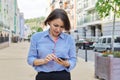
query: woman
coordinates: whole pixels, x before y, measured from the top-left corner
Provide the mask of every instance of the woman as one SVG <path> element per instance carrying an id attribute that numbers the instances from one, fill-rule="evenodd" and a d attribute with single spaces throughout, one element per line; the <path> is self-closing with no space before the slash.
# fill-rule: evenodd
<path id="1" fill-rule="evenodd" d="M 41 32 L 38 32 L 33 35 L 31 39 L 31 43 L 30 47 L 27 62 L 28 60 L 28 64 L 32 65 L 34 68 L 38 73 L 36 76 L 36 80 L 71 80 L 70 71 L 71 70 L 75 67 L 76 63 L 76 58 L 75 43 L 73 38 L 69 35 L 63 32 L 64 31 L 69 31 L 70 29 L 70 22 L 66 12 L 62 9 L 56 9 L 52 11 L 45 21 L 45 25 L 49 25 L 50 26 L 49 30 Z"/>

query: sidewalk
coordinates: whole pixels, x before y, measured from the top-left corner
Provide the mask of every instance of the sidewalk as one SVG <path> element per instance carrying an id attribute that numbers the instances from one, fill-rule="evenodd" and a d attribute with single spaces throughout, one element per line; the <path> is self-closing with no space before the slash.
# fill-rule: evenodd
<path id="1" fill-rule="evenodd" d="M 85 62 L 82 58 L 78 58 L 77 66 L 75 67 L 76 68 L 71 71 L 72 73 L 71 72 L 72 76 L 72 80 L 99 80 L 94 77 L 94 63 L 92 62 L 87 61 L 89 62 Z"/>
<path id="2" fill-rule="evenodd" d="M 34 78 L 36 74 L 35 70 L 30 66 L 27 64 L 26 59 L 28 51 L 29 45 L 29 43 L 27 42 L 24 42 L 20 43 L 13 43 L 10 45 L 11 46 L 3 49 L 0 49 L 0 80 L 34 80 Z M 71 72 L 72 80 L 98 80 L 94 78 L 94 63 L 92 62 L 85 62 L 83 59 L 79 58 L 78 59 L 77 65 Z"/>

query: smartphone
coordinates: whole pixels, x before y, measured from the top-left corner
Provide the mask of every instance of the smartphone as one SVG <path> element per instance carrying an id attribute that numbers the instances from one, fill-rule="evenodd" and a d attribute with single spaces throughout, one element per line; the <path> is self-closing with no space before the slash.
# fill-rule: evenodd
<path id="1" fill-rule="evenodd" d="M 67 60 L 67 58 L 59 57 L 59 58 L 63 60 Z"/>

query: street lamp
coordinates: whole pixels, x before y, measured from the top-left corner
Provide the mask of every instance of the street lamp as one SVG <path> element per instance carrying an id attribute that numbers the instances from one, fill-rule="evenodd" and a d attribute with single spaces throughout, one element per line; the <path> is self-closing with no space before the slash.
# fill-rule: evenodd
<path id="1" fill-rule="evenodd" d="M 87 62 L 87 46 L 88 42 L 86 40 L 86 31 L 87 31 L 85 27 L 84 28 L 84 38 L 86 42 L 84 43 L 85 51 L 85 62 Z"/>

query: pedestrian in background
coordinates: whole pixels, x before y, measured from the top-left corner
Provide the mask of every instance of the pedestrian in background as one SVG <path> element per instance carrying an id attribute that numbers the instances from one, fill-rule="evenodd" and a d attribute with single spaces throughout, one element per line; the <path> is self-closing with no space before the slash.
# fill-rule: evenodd
<path id="1" fill-rule="evenodd" d="M 75 42 L 71 35 L 64 33 L 64 31 L 69 31 L 71 27 L 70 26 L 70 22 L 66 12 L 62 9 L 56 9 L 52 11 L 47 18 L 44 23 L 45 25 L 49 25 L 51 27 L 47 30 L 42 32 L 38 32 L 34 34 L 31 38 L 31 43 L 27 60 L 30 65 L 34 67 L 34 69 L 39 73 L 36 76 L 36 80 L 71 80 L 71 78 L 70 71 L 75 67 L 76 63 L 76 55 Z"/>

